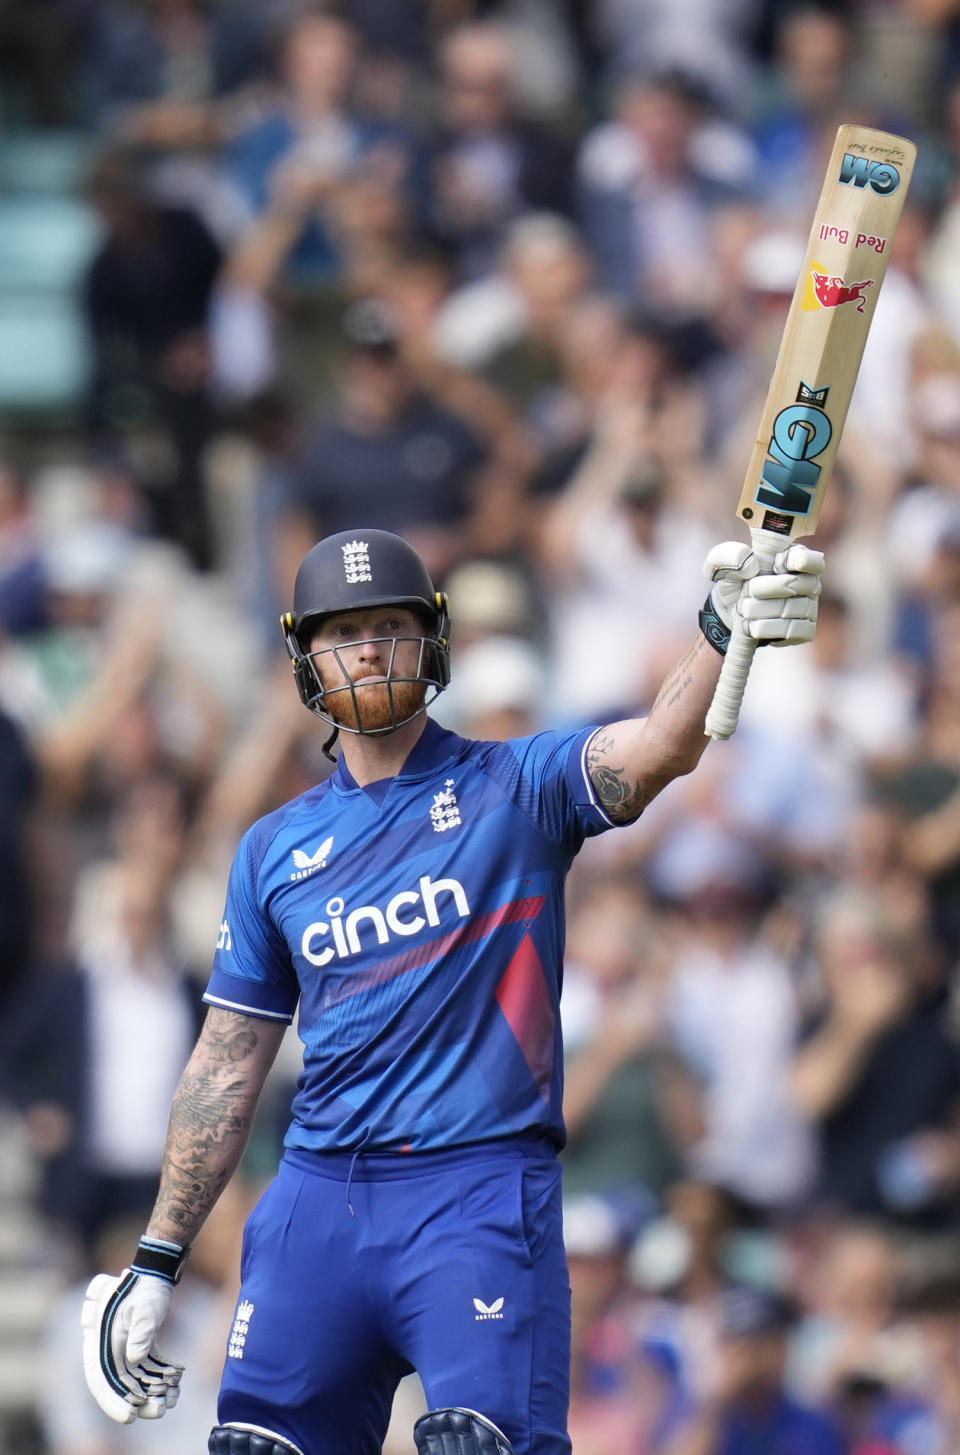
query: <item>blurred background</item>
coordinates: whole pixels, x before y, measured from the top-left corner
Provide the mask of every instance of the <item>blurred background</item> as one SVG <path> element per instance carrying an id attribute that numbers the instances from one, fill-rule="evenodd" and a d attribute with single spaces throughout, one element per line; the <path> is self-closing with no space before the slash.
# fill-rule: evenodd
<path id="1" fill-rule="evenodd" d="M 241 1171 L 198 1243 L 166 1329 L 169 1354 L 189 1364 L 180 1409 L 165 1421 L 120 1430 L 100 1415 L 81 1382 L 78 1306 L 90 1271 L 124 1266 L 152 1204 L 170 1096 L 195 1034 L 233 849 L 249 822 L 328 773 L 317 725 L 299 706 L 277 627 L 301 553 L 321 534 L 361 524 L 402 531 L 452 598 L 455 679 L 435 715 L 466 735 L 500 737 L 642 713 L 695 630 L 706 548 L 733 533 L 733 512 L 836 124 L 859 120 L 911 136 L 921 148 L 818 536 L 829 566 L 815 644 L 758 655 L 738 732 L 627 829 L 587 843 L 570 879 L 564 1004 L 569 1145 L 564 1155 L 574 1334 L 572 1430 L 576 1455 L 957 1455 L 960 1433 L 960 9 L 955 0 L 489 0 L 355 0 L 342 8 L 280 0 L 3 0 L 0 30 L 0 1455 L 181 1455 L 205 1449 L 235 1293 L 240 1225 L 276 1164 L 299 1046 L 288 1037 Z M 388 1455 L 407 1455 L 420 1396 L 413 1380 L 400 1392 Z"/>

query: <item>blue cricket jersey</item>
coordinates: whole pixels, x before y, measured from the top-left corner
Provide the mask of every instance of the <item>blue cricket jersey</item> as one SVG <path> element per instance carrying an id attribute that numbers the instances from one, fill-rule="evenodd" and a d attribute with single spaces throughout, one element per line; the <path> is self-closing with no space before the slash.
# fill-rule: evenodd
<path id="1" fill-rule="evenodd" d="M 330 778 L 254 824 L 236 850 L 206 1002 L 250 1015 L 290 1022 L 299 1004 L 298 1029 L 305 1053 L 286 1145 L 313 1150 L 431 1150 L 519 1135 L 545 1134 L 562 1147 L 562 1050 L 559 1012 L 564 940 L 564 880 L 583 839 L 612 825 L 595 797 L 586 769 L 586 746 L 595 729 L 544 733 L 505 742 L 468 741 L 430 721 L 397 777 L 359 788 L 341 760 Z"/>

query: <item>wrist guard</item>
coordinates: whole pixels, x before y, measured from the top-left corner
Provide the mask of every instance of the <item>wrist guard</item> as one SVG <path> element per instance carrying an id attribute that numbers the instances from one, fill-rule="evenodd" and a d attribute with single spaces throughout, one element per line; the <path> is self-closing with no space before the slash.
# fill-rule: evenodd
<path id="1" fill-rule="evenodd" d="M 135 1258 L 130 1266 L 132 1272 L 157 1277 L 171 1284 L 178 1284 L 190 1249 L 175 1243 L 164 1240 L 154 1239 L 144 1236 L 140 1240 Z"/>
<path id="2" fill-rule="evenodd" d="M 712 591 L 706 599 L 699 613 L 699 625 L 703 634 L 712 647 L 722 655 L 726 654 L 731 636 L 731 631 L 717 611 L 713 601 Z"/>

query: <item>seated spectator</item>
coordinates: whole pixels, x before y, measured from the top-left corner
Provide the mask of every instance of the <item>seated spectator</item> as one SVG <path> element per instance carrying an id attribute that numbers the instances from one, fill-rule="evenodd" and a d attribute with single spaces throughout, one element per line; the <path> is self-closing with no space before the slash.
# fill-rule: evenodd
<path id="1" fill-rule="evenodd" d="M 586 1195 L 569 1199 L 564 1206 L 564 1236 L 571 1283 L 571 1392 L 568 1428 L 577 1455 L 651 1455 L 683 1402 L 667 1365 L 648 1354 L 634 1334 L 634 1294 L 628 1272 L 628 1256 L 636 1226 L 627 1209 L 610 1200 Z"/>
<path id="2" fill-rule="evenodd" d="M 573 301 L 582 295 L 589 277 L 590 263 L 579 236 L 569 220 L 557 214 L 530 213 L 513 222 L 508 229 L 494 271 L 453 291 L 438 312 L 435 324 L 437 347 L 446 359 L 463 367 L 479 370 L 523 406 L 528 406 L 538 387 L 557 379 L 557 334 Z"/>
<path id="3" fill-rule="evenodd" d="M 801 1398 L 818 1404 L 838 1401 L 856 1378 L 866 1379 L 884 1364 L 892 1368 L 903 1327 L 897 1328 L 898 1261 L 896 1241 L 892 1231 L 879 1223 L 843 1219 L 826 1228 L 815 1241 L 815 1253 L 802 1291 L 805 1310 L 792 1343 L 789 1373 L 790 1388 Z"/>
<path id="4" fill-rule="evenodd" d="M 473 492 L 485 451 L 466 423 L 419 389 L 402 353 L 391 311 L 377 300 L 364 300 L 348 308 L 343 321 L 344 355 L 339 389 L 329 418 L 312 431 L 304 450 L 286 527 L 291 559 L 300 557 L 320 535 L 352 528 L 359 519 L 373 527 L 400 532 L 418 548 L 433 576 L 441 578 L 468 546 L 468 523 L 479 502 Z"/>
<path id="5" fill-rule="evenodd" d="M 440 46 L 440 120 L 431 160 L 430 229 L 434 236 L 457 254 L 459 276 L 464 280 L 481 277 L 492 270 L 508 225 L 525 212 L 572 213 L 572 158 L 567 142 L 522 114 L 514 73 L 515 55 L 509 31 L 494 21 L 473 21 L 453 29 Z"/>
<path id="6" fill-rule="evenodd" d="M 781 1297 L 748 1287 L 731 1288 L 722 1296 L 720 1310 L 720 1359 L 715 1386 L 708 1397 L 664 1448 L 665 1455 L 750 1455 L 753 1451 L 801 1452 L 805 1455 L 846 1455 L 846 1445 L 839 1427 L 825 1411 L 799 1403 L 786 1393 L 784 1381 L 789 1333 L 794 1321 L 794 1310 Z"/>
<path id="7" fill-rule="evenodd" d="M 960 1183 L 960 1064 L 946 1016 L 942 958 L 932 941 L 923 903 L 920 919 L 903 925 L 893 921 L 885 903 L 870 893 L 840 890 L 822 905 L 815 950 L 823 984 L 824 1006 L 807 1029 L 792 1057 L 792 1088 L 795 1105 L 816 1129 L 819 1141 L 818 1201 L 822 1206 L 864 1216 L 878 1216 L 909 1226 L 935 1226 L 954 1217 Z"/>
<path id="8" fill-rule="evenodd" d="M 662 1214 L 644 1226 L 631 1252 L 630 1271 L 639 1293 L 635 1332 L 650 1355 L 672 1371 L 679 1390 L 688 1403 L 701 1401 L 715 1380 L 718 1362 L 719 1316 L 722 1295 L 733 1281 L 728 1268 L 730 1242 L 738 1219 L 733 1200 L 718 1186 L 688 1177 L 675 1182 L 665 1193 Z"/>

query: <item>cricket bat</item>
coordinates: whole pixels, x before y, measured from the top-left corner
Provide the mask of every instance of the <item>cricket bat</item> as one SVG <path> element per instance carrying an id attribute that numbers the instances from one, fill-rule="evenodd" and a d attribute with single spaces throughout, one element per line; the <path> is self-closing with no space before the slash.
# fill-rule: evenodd
<path id="1" fill-rule="evenodd" d="M 916 158 L 916 146 L 903 137 L 857 125 L 841 125 L 836 136 L 789 313 L 736 514 L 747 524 L 761 572 L 772 572 L 774 557 L 795 538 L 812 534 L 816 527 L 873 315 Z M 712 739 L 727 739 L 735 729 L 756 642 L 748 636 L 737 618 L 704 729 Z"/>

